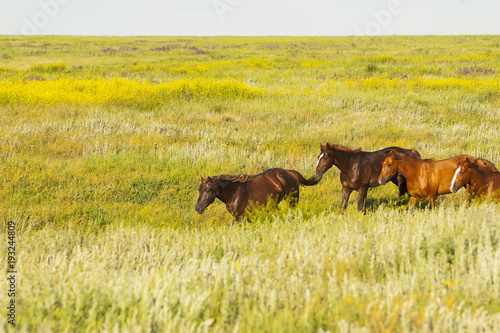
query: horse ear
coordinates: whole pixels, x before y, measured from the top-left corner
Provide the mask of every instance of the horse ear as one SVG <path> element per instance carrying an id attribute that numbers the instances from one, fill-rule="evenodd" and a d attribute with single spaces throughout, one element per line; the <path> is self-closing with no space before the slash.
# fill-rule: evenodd
<path id="1" fill-rule="evenodd" d="M 320 147 L 321 151 L 325 150 L 326 149 L 326 145 L 322 145 L 320 141 Z"/>
<path id="2" fill-rule="evenodd" d="M 207 177 L 208 184 L 211 189 L 217 194 L 215 195 L 219 195 L 219 187 L 216 181 L 211 177 Z"/>
<path id="3" fill-rule="evenodd" d="M 395 160 L 400 160 L 402 159 L 400 155 L 394 150 L 391 150 L 388 155 L 389 158 L 389 156 L 391 157 Z"/>

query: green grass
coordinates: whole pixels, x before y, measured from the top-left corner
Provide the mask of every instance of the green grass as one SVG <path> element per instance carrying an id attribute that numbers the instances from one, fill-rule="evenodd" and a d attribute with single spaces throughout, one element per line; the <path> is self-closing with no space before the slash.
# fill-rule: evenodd
<path id="1" fill-rule="evenodd" d="M 437 210 L 423 208 L 408 212 L 396 205 L 397 187 L 389 185 L 369 190 L 367 216 L 355 211 L 355 193 L 345 213 L 340 212 L 341 191 L 337 169 L 331 168 L 318 186 L 302 188 L 298 207 L 290 210 L 285 202 L 277 209 L 255 215 L 251 223 L 236 223 L 218 200 L 200 216 L 194 211 L 200 176 L 259 172 L 275 167 L 295 169 L 309 177 L 315 170 L 320 143 L 331 142 L 374 151 L 392 145 L 418 149 L 424 158 L 440 159 L 468 153 L 499 164 L 500 86 L 500 36 L 252 38 L 152 37 L 142 38 L 46 37 L 40 38 L 3 36 L 0 40 L 0 229 L 6 231 L 8 220 L 16 221 L 18 248 L 18 331 L 244 331 L 448 331 L 500 331 L 499 277 L 499 212 L 497 203 L 478 201 L 466 204 L 464 191 L 439 198 Z M 178 87 L 179 81 L 186 85 L 165 92 L 159 87 Z M 0 327 L 11 329 L 2 315 Z M 7 281 L 1 281 L 0 289 L 6 291 Z"/>

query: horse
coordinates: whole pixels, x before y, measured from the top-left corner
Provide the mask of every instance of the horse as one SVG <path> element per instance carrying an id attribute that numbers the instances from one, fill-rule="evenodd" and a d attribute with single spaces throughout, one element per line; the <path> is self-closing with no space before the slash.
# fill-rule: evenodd
<path id="1" fill-rule="evenodd" d="M 466 185 L 468 186 L 474 195 L 484 196 L 494 193 L 500 189 L 500 172 L 494 168 L 487 167 L 475 164 L 467 157 L 462 157 L 459 161 L 450 186 L 450 191 L 454 193 L 458 191 L 462 187 Z M 496 194 L 497 199 L 500 199 L 499 191 Z"/>
<path id="2" fill-rule="evenodd" d="M 340 170 L 340 179 L 342 186 L 343 195 L 341 205 L 344 210 L 347 206 L 351 192 L 354 190 L 359 192 L 358 206 L 358 210 L 364 210 L 368 188 L 379 186 L 378 178 L 381 171 L 381 164 L 391 150 L 395 150 L 399 152 L 420 158 L 419 152 L 413 149 L 406 149 L 398 147 L 390 147 L 374 152 L 367 152 L 335 144 L 331 145 L 327 142 L 326 145 L 321 145 L 321 152 L 318 158 L 318 164 L 315 171 L 314 178 L 320 181 L 324 173 L 334 165 Z M 399 188 L 399 199 L 406 193 L 406 182 L 404 178 L 400 176 L 395 176 L 391 179 Z"/>
<path id="3" fill-rule="evenodd" d="M 290 199 L 290 204 L 292 207 L 299 202 L 299 185 L 312 186 L 319 182 L 313 178 L 306 179 L 297 171 L 278 168 L 269 169 L 257 175 L 237 174 L 239 175 L 220 175 L 205 178 L 201 177 L 201 183 L 199 189 L 199 196 L 195 208 L 198 213 L 202 214 L 207 207 L 214 202 L 216 198 L 225 203 L 228 211 L 238 220 L 242 220 L 247 212 L 252 209 L 258 209 L 266 206 L 271 200 L 277 204 L 284 199 Z"/>
<path id="4" fill-rule="evenodd" d="M 413 207 L 420 199 L 426 198 L 434 209 L 436 196 L 451 193 L 450 186 L 455 171 L 460 160 L 465 156 L 475 163 L 490 167 L 496 169 L 494 165 L 489 161 L 468 155 L 461 155 L 448 159 L 437 161 L 430 159 L 421 159 L 392 150 L 382 163 L 382 172 L 380 173 L 379 180 L 380 185 L 384 185 L 398 173 L 402 174 L 406 179 L 408 191 L 411 197 L 407 208 Z"/>

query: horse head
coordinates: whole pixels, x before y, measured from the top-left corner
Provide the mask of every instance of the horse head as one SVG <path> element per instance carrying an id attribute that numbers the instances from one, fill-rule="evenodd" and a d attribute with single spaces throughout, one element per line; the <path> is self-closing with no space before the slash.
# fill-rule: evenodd
<path id="1" fill-rule="evenodd" d="M 199 197 L 196 204 L 195 208 L 198 213 L 202 214 L 207 207 L 214 202 L 217 196 L 219 191 L 217 183 L 213 178 L 209 177 L 205 178 L 201 177 L 201 183 L 199 189 Z"/>
<path id="2" fill-rule="evenodd" d="M 459 162 L 455 171 L 450 187 L 450 191 L 454 193 L 458 191 L 458 190 L 469 182 L 470 178 L 470 170 L 472 166 L 472 162 L 470 161 L 468 157 L 463 157 Z"/>
<path id="3" fill-rule="evenodd" d="M 379 176 L 378 180 L 380 185 L 383 185 L 387 183 L 391 178 L 397 174 L 399 161 L 402 160 L 402 156 L 394 150 L 391 150 L 387 156 L 382 163 L 382 170 Z"/>
<path id="4" fill-rule="evenodd" d="M 315 171 L 314 176 L 315 179 L 319 181 L 322 177 L 324 172 L 331 168 L 333 166 L 334 162 L 334 155 L 332 151 L 331 152 L 331 147 L 329 143 L 324 144 L 323 146 L 320 142 L 321 153 L 318 157 L 318 164 Z"/>
<path id="5" fill-rule="evenodd" d="M 495 165 L 491 162 L 487 160 L 482 158 L 478 158 L 474 163 L 482 169 L 490 172 L 498 172 L 498 170 Z"/>

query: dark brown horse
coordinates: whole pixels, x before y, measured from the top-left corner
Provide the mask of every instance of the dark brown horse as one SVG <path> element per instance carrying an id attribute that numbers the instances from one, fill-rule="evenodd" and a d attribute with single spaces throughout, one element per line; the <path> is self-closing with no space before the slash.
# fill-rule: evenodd
<path id="1" fill-rule="evenodd" d="M 365 152 L 358 149 L 353 149 L 339 145 L 331 145 L 327 142 L 325 146 L 321 145 L 321 154 L 319 155 L 318 162 L 314 177 L 319 181 L 322 177 L 324 172 L 331 168 L 334 164 L 340 171 L 340 180 L 343 188 L 342 207 L 345 209 L 348 203 L 351 192 L 354 190 L 359 192 L 358 210 L 363 210 L 365 207 L 365 202 L 368 188 L 379 186 L 378 178 L 380 174 L 382 162 L 391 150 L 395 150 L 399 152 L 420 158 L 419 152 L 413 149 L 405 149 L 398 147 L 391 147 L 373 152 Z M 406 183 L 403 177 L 394 175 L 391 179 L 399 188 L 399 198 L 406 193 Z"/>
<path id="2" fill-rule="evenodd" d="M 465 157 L 468 157 L 470 161 L 483 165 L 488 165 L 492 168 L 495 168 L 493 164 L 486 160 L 467 155 L 462 155 L 447 159 L 438 161 L 427 159 L 422 159 L 397 152 L 392 150 L 382 164 L 382 171 L 380 174 L 379 181 L 381 185 L 392 179 L 398 172 L 406 178 L 408 191 L 411 197 L 408 207 L 413 207 L 420 199 L 426 198 L 433 208 L 435 205 L 435 201 L 438 195 L 451 193 L 450 185 L 452 181 L 455 171 L 460 160 Z"/>
<path id="3" fill-rule="evenodd" d="M 226 204 L 227 210 L 237 219 L 241 220 L 249 209 L 257 209 L 267 206 L 269 200 L 278 203 L 288 197 L 292 206 L 298 202 L 299 198 L 299 186 L 302 185 L 310 186 L 319 183 L 314 179 L 306 179 L 297 171 L 277 168 L 267 170 L 257 175 L 223 175 L 201 178 L 201 183 L 199 189 L 199 197 L 196 206 L 196 210 L 200 215 L 217 198 Z"/>
<path id="4" fill-rule="evenodd" d="M 451 183 L 450 190 L 455 193 L 462 187 L 468 185 L 473 195 L 485 196 L 496 192 L 496 198 L 500 199 L 499 191 L 500 189 L 500 173 L 497 169 L 486 166 L 482 166 L 472 162 L 467 156 L 460 158 Z"/>

